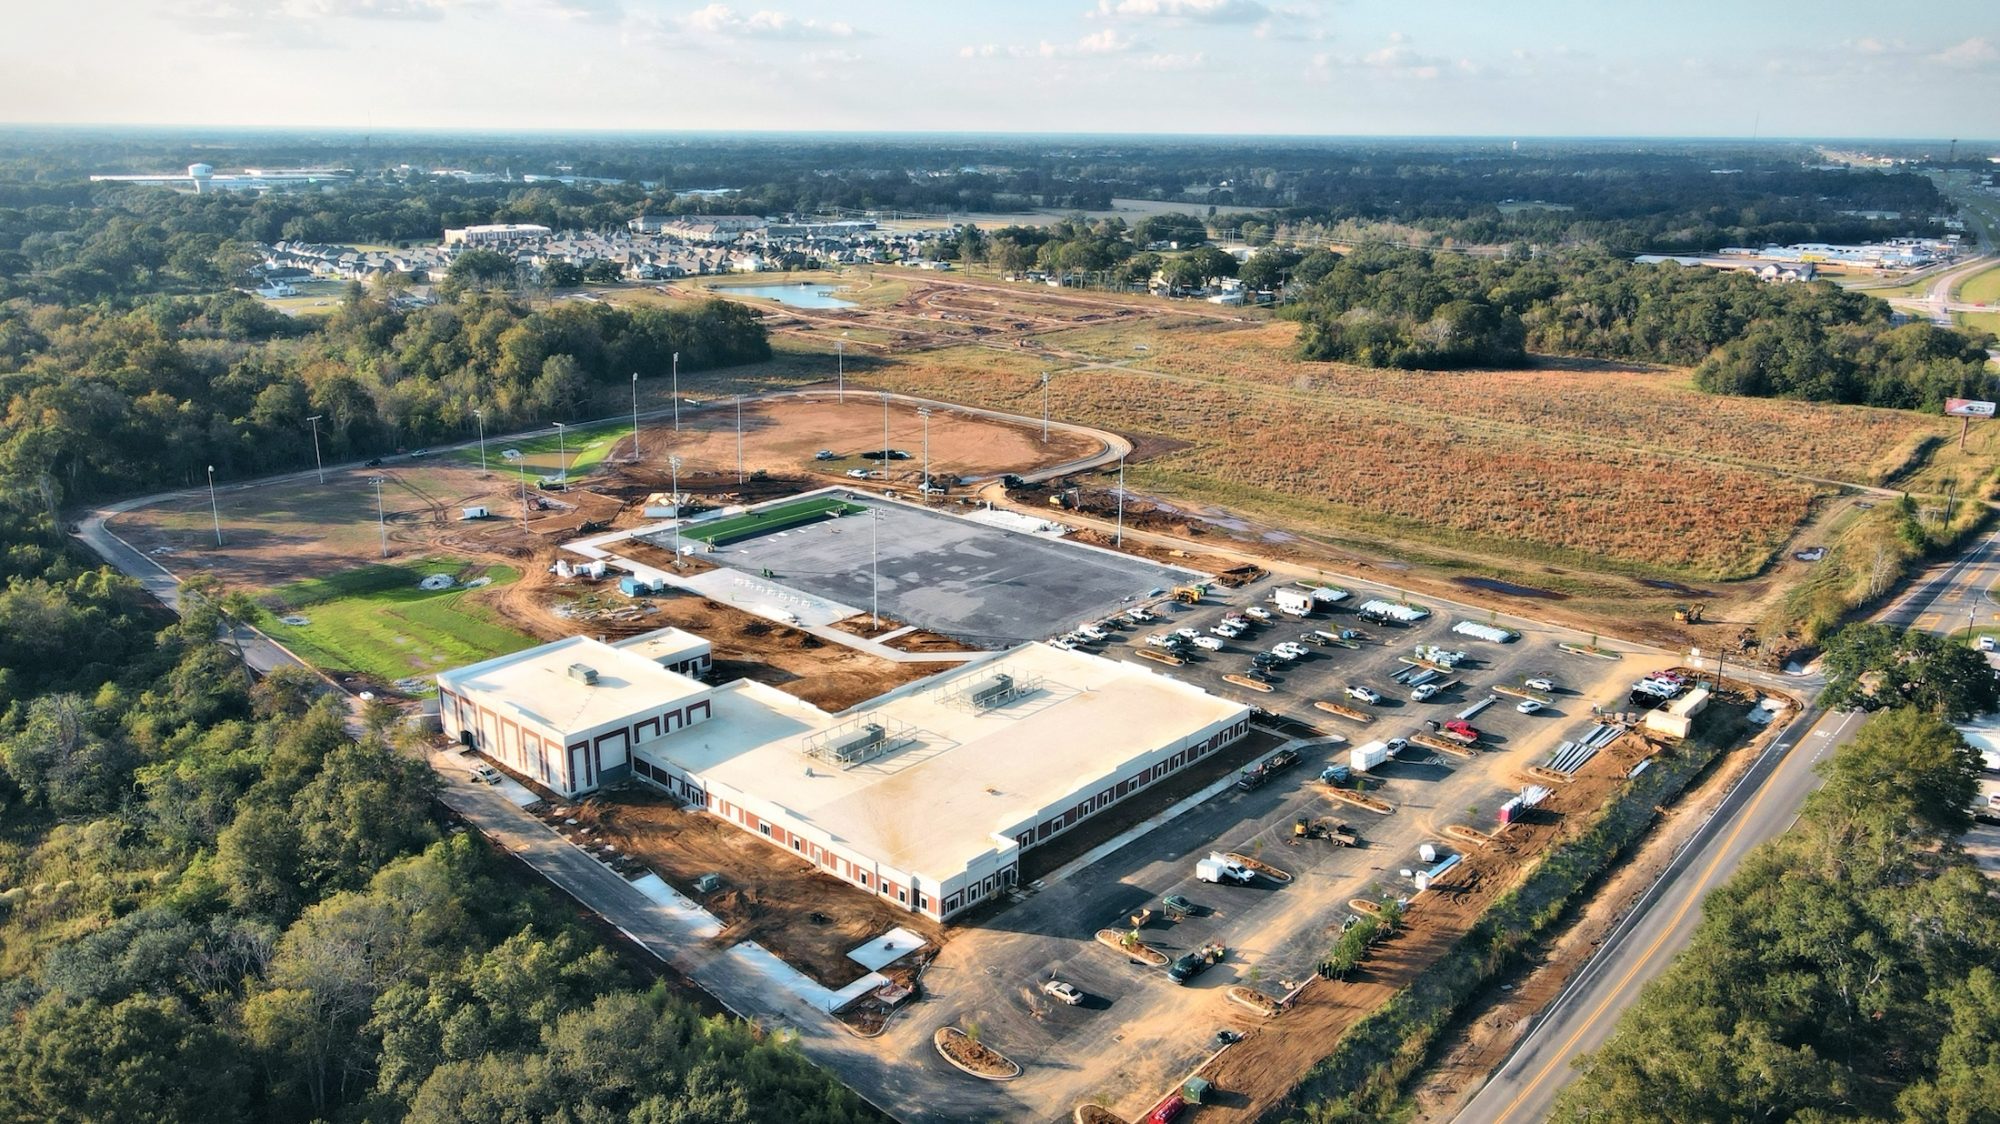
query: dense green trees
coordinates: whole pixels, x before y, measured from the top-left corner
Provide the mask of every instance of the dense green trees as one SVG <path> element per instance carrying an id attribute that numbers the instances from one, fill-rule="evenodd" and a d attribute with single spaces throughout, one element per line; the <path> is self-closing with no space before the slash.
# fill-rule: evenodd
<path id="1" fill-rule="evenodd" d="M 1959 721 L 2000 708 L 2000 688 L 1983 655 L 1954 637 L 1872 623 L 1854 623 L 1842 629 L 1829 640 L 1822 663 L 1829 678 L 1824 700 L 1828 706 L 1872 710 L 1910 707 Z"/>
<path id="2" fill-rule="evenodd" d="M 1948 724 L 1914 708 L 1876 714 L 1821 767 L 1826 785 L 1808 799 L 1796 828 L 1752 854 L 1735 876 L 1709 896 L 1696 937 L 1664 976 L 1650 985 L 1605 1046 L 1581 1062 L 1581 1076 L 1557 1104 L 1558 1121 L 1889 1120 L 1936 1123 L 1992 1119 L 1990 1079 L 2000 1054 L 2000 985 L 1991 966 L 2000 951 L 2000 904 L 1957 843 L 1976 789 L 1977 759 Z"/>
<path id="3" fill-rule="evenodd" d="M 1712 392 L 1933 410 L 1949 396 L 1988 396 L 1994 384 L 1980 341 L 1926 324 L 1893 325 L 1883 302 L 1827 284 L 1769 285 L 1746 274 L 1672 265 L 1643 266 L 1588 253 L 1480 258 L 1369 246 L 1333 261 L 1302 260 L 1294 275 L 1312 286 L 1293 313 L 1302 320 L 1301 347 L 1304 356 L 1386 367 L 1429 368 L 1524 365 L 1529 351 L 1696 367 L 1696 385 Z"/>

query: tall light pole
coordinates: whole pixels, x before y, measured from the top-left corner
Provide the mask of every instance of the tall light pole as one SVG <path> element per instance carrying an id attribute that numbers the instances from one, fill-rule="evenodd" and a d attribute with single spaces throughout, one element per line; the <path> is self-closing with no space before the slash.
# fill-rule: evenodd
<path id="1" fill-rule="evenodd" d="M 386 537 L 386 521 L 381 488 L 384 478 L 378 475 L 372 479 L 375 486 L 378 509 L 378 526 L 380 538 L 381 557 L 387 558 L 389 554 Z"/>
<path id="2" fill-rule="evenodd" d="M 837 400 L 844 404 L 844 350 L 845 338 L 836 341 L 837 347 Z"/>
<path id="3" fill-rule="evenodd" d="M 673 501 L 675 506 L 674 545 L 675 567 L 679 569 L 682 552 L 680 531 L 682 519 L 680 510 L 681 500 L 678 491 L 678 469 L 682 463 L 680 455 L 670 455 L 669 460 L 672 483 Z"/>
<path id="4" fill-rule="evenodd" d="M 558 430 L 559 440 L 559 482 L 566 493 L 567 483 L 566 436 L 566 424 L 557 422 L 552 424 Z"/>
<path id="5" fill-rule="evenodd" d="M 1044 416 L 1042 428 L 1042 442 L 1047 444 L 1049 433 L 1049 393 L 1050 375 L 1049 371 L 1042 371 L 1041 376 L 1044 404 Z"/>
<path id="6" fill-rule="evenodd" d="M 885 482 L 889 479 L 889 446 L 890 438 L 889 405 L 890 397 L 888 391 L 883 391 L 881 395 L 883 408 L 883 442 L 881 455 L 882 469 L 882 477 Z"/>
<path id="7" fill-rule="evenodd" d="M 525 482 L 525 463 L 517 460 L 517 473 L 520 485 L 522 509 L 522 525 L 524 532 L 528 527 L 530 510 Z"/>
<path id="8" fill-rule="evenodd" d="M 307 419 L 312 428 L 315 455 L 316 471 L 319 483 L 324 485 L 324 474 L 320 448 L 317 436 L 317 422 L 322 419 L 324 415 L 314 415 Z"/>
<path id="9" fill-rule="evenodd" d="M 879 630 L 881 626 L 879 611 L 879 581 L 878 526 L 879 512 L 871 506 L 869 512 L 871 532 L 871 582 L 873 589 L 872 615 L 875 629 Z"/>
<path id="10" fill-rule="evenodd" d="M 923 475 L 920 490 L 920 496 L 927 498 L 930 493 L 930 478 L 928 452 L 928 423 L 932 413 L 928 406 L 918 407 L 917 414 L 922 419 L 923 429 Z"/>
<path id="11" fill-rule="evenodd" d="M 739 486 L 744 480 L 742 414 L 742 396 L 740 392 L 736 395 L 736 454 Z"/>
<path id="12" fill-rule="evenodd" d="M 219 509 L 217 505 L 214 481 L 214 468 L 212 464 L 207 466 L 208 485 L 211 496 L 212 517 L 217 547 L 222 546 L 223 540 L 219 522 Z"/>
<path id="13" fill-rule="evenodd" d="M 474 412 L 478 427 L 482 476 L 487 472 L 487 466 L 486 447 L 483 428 L 483 408 L 475 408 Z"/>
<path id="14" fill-rule="evenodd" d="M 637 384 L 639 376 L 635 370 L 632 375 L 632 407 L 634 428 L 632 454 L 631 461 L 636 464 L 640 458 L 640 426 L 637 397 Z"/>
<path id="15" fill-rule="evenodd" d="M 1122 547 L 1123 510 L 1125 493 L 1125 456 L 1121 454 L 1119 465 L 1119 475 L 1117 505 L 1117 532 L 1114 545 Z"/>
<path id="16" fill-rule="evenodd" d="M 672 355 L 672 397 L 674 430 L 677 435 L 680 431 L 680 420 L 679 416 L 680 396 L 678 390 L 678 364 L 679 354 L 676 350 Z"/>

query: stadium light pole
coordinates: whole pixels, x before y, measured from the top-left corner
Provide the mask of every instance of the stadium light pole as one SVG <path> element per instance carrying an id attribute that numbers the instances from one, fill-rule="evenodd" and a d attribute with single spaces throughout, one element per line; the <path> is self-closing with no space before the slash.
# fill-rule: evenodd
<path id="1" fill-rule="evenodd" d="M 736 396 L 736 446 L 738 478 L 739 485 L 743 484 L 745 479 L 743 457 L 742 400 L 742 396 L 740 392 Z"/>
<path id="2" fill-rule="evenodd" d="M 844 404 L 844 350 L 845 338 L 836 341 L 837 347 L 837 400 Z"/>
<path id="3" fill-rule="evenodd" d="M 566 493 L 567 482 L 566 435 L 566 423 L 552 423 L 558 431 L 559 439 L 559 482 Z"/>
<path id="4" fill-rule="evenodd" d="M 886 484 L 889 478 L 889 451 L 890 433 L 889 410 L 890 394 L 884 390 L 881 394 L 883 409 L 883 442 L 881 455 L 882 469 L 882 478 Z"/>
<path id="5" fill-rule="evenodd" d="M 923 428 L 922 447 L 923 459 L 923 476 L 920 488 L 920 496 L 926 500 L 930 492 L 930 481 L 928 447 L 928 423 L 931 416 L 931 410 L 928 406 L 918 407 L 917 414 L 922 420 Z"/>
<path id="6" fill-rule="evenodd" d="M 680 419 L 679 415 L 680 397 L 678 390 L 678 364 L 679 354 L 676 350 L 672 355 L 672 387 L 674 431 L 677 435 L 680 431 Z"/>
<path id="7" fill-rule="evenodd" d="M 631 461 L 636 464 L 640 459 L 640 426 L 637 397 L 637 384 L 639 376 L 635 370 L 632 375 L 632 405 L 634 428 L 632 456 Z"/>
<path id="8" fill-rule="evenodd" d="M 675 568 L 680 568 L 682 554 L 681 539 L 681 532 L 682 515 L 680 511 L 681 502 L 678 491 L 678 469 L 681 464 L 681 458 L 678 454 L 669 456 L 673 499 L 675 507 L 674 542 Z"/>
<path id="9" fill-rule="evenodd" d="M 879 631 L 881 627 L 879 611 L 879 575 L 878 530 L 879 511 L 870 506 L 869 511 L 871 531 L 871 574 L 872 596 L 872 615 L 875 629 Z"/>
<path id="10" fill-rule="evenodd" d="M 1049 393 L 1050 375 L 1049 371 L 1042 371 L 1041 376 L 1044 404 L 1044 416 L 1042 428 L 1042 442 L 1046 444 L 1048 440 L 1049 430 Z"/>
<path id="11" fill-rule="evenodd" d="M 481 462 L 481 471 L 483 476 L 487 471 L 487 465 L 486 446 L 483 428 L 483 408 L 475 408 L 474 412 L 478 428 Z"/>
<path id="12" fill-rule="evenodd" d="M 378 509 L 378 527 L 380 539 L 380 548 L 382 557 L 388 557 L 388 551 L 386 537 L 386 521 L 381 488 L 384 479 L 378 475 L 372 479 L 375 486 Z"/>
<path id="13" fill-rule="evenodd" d="M 1116 546 L 1122 547 L 1123 512 L 1125 493 L 1125 456 L 1121 454 L 1119 465 L 1119 476 L 1117 506 L 1118 520 L 1115 541 Z"/>
<path id="14" fill-rule="evenodd" d="M 324 485 L 324 474 L 320 448 L 317 436 L 317 422 L 322 419 L 324 415 L 314 415 L 307 419 L 312 428 L 313 442 L 315 453 L 316 473 L 320 484 Z"/>
<path id="15" fill-rule="evenodd" d="M 522 509 L 522 526 L 524 531 L 528 529 L 529 515 L 529 508 L 528 497 L 525 484 L 525 464 L 517 461 L 517 473 L 520 485 Z"/>
<path id="16" fill-rule="evenodd" d="M 212 517 L 217 547 L 222 546 L 223 540 L 219 522 L 219 508 L 217 504 L 214 480 L 214 465 L 207 465 L 208 485 L 211 496 Z"/>

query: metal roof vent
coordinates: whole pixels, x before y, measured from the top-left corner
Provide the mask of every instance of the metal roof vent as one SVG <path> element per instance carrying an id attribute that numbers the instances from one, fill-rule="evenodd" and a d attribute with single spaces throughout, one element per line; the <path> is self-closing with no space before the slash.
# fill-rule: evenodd
<path id="1" fill-rule="evenodd" d="M 599 679 L 597 670 L 580 662 L 569 665 L 568 673 L 571 678 L 586 685 L 595 685 Z"/>

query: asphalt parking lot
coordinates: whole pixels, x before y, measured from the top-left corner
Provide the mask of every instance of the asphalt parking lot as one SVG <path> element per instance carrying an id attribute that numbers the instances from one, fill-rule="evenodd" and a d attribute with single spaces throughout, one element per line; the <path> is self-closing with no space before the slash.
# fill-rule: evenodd
<path id="1" fill-rule="evenodd" d="M 877 513 L 879 523 L 872 533 L 865 515 L 851 515 L 731 544 L 703 557 L 717 564 L 756 574 L 769 569 L 773 581 L 848 605 L 872 609 L 879 572 L 880 610 L 886 616 L 987 649 L 1005 647 L 1065 632 L 1081 622 L 1138 601 L 1149 592 L 1190 580 L 1190 574 L 1142 559 L 1021 533 L 858 494 L 852 498 Z"/>
<path id="2" fill-rule="evenodd" d="M 930 998 L 882 1043 L 927 1066 L 928 1032 L 939 1024 L 978 1025 L 983 1039 L 1028 1068 L 1021 1078 L 960 1108 L 939 1103 L 925 1119 L 1053 1118 L 1049 1107 L 1092 1098 L 1131 1116 L 1212 1049 L 1216 1031 L 1254 1018 L 1222 995 L 1234 983 L 1277 997 L 1312 972 L 1350 911 L 1349 898 L 1411 893 L 1405 871 L 1419 866 L 1418 847 L 1426 842 L 1454 851 L 1442 828 L 1462 822 L 1490 831 L 1498 804 L 1518 788 L 1513 775 L 1589 724 L 1592 702 L 1612 705 L 1650 663 L 1560 654 L 1554 629 L 1531 628 L 1514 644 L 1487 643 L 1452 634 L 1449 606 L 1437 605 L 1431 618 L 1411 628 L 1361 627 L 1349 608 L 1300 621 L 1286 617 L 1181 667 L 1137 661 L 1347 739 L 1306 746 L 1302 762 L 1248 792 L 1231 788 L 1091 863 L 1030 885 L 1023 900 L 955 936 L 925 977 Z M 1482 751 L 1468 760 L 1417 749 L 1375 771 L 1373 791 L 1397 808 L 1380 816 L 1330 799 L 1316 776 L 1361 741 L 1408 735 L 1427 717 L 1443 720 L 1488 696 L 1487 686 L 1545 674 L 1561 685 L 1555 705 L 1539 714 L 1521 715 L 1506 696 L 1473 719 L 1486 737 Z M 1141 935 L 1169 958 L 1216 940 L 1230 949 L 1225 961 L 1184 985 L 1093 940 L 1097 929 L 1128 927 L 1131 913 L 1149 905 L 1157 911 Z M 1323 648 L 1275 676 L 1268 696 L 1229 684 L 1221 676 L 1248 668 L 1250 653 L 1313 628 L 1359 627 L 1369 638 L 1359 649 Z M 1278 582 L 1268 579 L 1119 631 L 1093 649 L 1111 658 L 1132 658 L 1147 634 L 1179 627 L 1207 628 L 1230 612 L 1268 601 Z M 1465 650 L 1478 657 L 1456 676 L 1462 685 L 1420 705 L 1388 676 L 1420 641 Z M 1199 882 L 1193 868 L 1211 849 L 1251 854 L 1294 875 L 1282 885 L 1261 877 L 1244 886 Z M 1298 816 L 1344 820 L 1361 838 L 1346 849 L 1321 840 L 1291 841 Z M 1364 726 L 1315 710 L 1313 701 L 1338 698 L 1379 716 Z M 1042 997 L 1038 985 L 1052 977 L 1071 983 L 1087 997 L 1073 1008 Z M 1181 894 L 1199 908 L 1178 922 L 1157 915 L 1162 897 Z M 1340 694 L 1351 682 L 1371 685 L 1385 695 L 1380 706 L 1363 706 Z"/>

